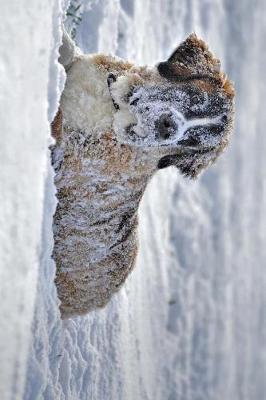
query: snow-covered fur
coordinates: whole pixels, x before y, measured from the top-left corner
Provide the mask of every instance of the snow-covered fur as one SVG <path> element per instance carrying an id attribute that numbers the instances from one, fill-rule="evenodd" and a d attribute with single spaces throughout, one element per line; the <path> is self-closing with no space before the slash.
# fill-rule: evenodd
<path id="1" fill-rule="evenodd" d="M 63 318 L 86 313 L 98 307 L 104 306 L 125 280 L 134 265 L 137 252 L 137 218 L 138 206 L 148 181 L 158 168 L 174 165 L 185 175 L 194 177 L 215 160 L 227 144 L 232 130 L 234 89 L 232 85 L 220 71 L 219 63 L 208 50 L 203 41 L 192 35 L 176 49 L 170 59 L 154 68 L 136 67 L 124 61 L 109 56 L 76 54 L 66 63 L 67 79 L 61 99 L 59 112 L 51 128 L 57 144 L 52 148 L 52 160 L 55 171 L 55 183 L 57 190 L 58 205 L 54 217 L 54 237 L 55 241 L 53 255 L 57 269 L 55 280 L 61 304 L 61 313 Z"/>

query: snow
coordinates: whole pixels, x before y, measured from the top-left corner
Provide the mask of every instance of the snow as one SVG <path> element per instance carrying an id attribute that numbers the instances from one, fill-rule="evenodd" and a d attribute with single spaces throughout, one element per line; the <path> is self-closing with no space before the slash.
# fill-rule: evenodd
<path id="1" fill-rule="evenodd" d="M 2 16 L 0 53 L 2 77 L 6 77 L 1 86 L 1 119 L 4 123 L 1 151 L 0 191 L 1 211 L 0 217 L 1 285 L 2 300 L 0 339 L 1 362 L 0 395 L 1 399 L 134 400 L 138 399 L 169 400 L 262 400 L 266 394 L 266 286 L 265 209 L 266 205 L 265 124 L 264 46 L 266 4 L 260 0 L 252 8 L 249 1 L 207 0 L 180 1 L 150 0 L 145 1 L 109 0 L 90 1 L 84 7 L 83 20 L 77 27 L 77 40 L 84 51 L 114 53 L 139 63 L 152 65 L 167 58 L 176 45 L 190 32 L 195 31 L 207 41 L 236 85 L 237 93 L 236 129 L 229 151 L 196 183 L 182 179 L 174 169 L 160 171 L 150 183 L 141 205 L 140 222 L 140 249 L 137 266 L 124 287 L 105 309 L 68 321 L 60 322 L 56 292 L 53 282 L 55 267 L 50 258 L 52 243 L 51 225 L 55 204 L 53 173 L 50 166 L 46 168 L 48 135 L 47 102 L 49 98 L 49 121 L 53 117 L 63 81 L 62 75 L 55 62 L 55 46 L 60 36 L 58 20 L 62 3 L 29 0 L 27 4 L 6 2 L 1 7 Z M 29 336 L 32 319 L 32 337 Z"/>
<path id="2" fill-rule="evenodd" d="M 1 297 L 1 311 L 0 344 L 1 362 L 0 399 L 22 399 L 26 373 L 26 365 L 31 322 L 33 317 L 39 260 L 41 252 L 41 231 L 43 216 L 44 182 L 46 174 L 47 144 L 49 133 L 49 124 L 47 120 L 47 101 L 51 46 L 55 38 L 52 34 L 53 20 L 59 22 L 59 18 L 55 3 L 50 1 L 45 4 L 41 1 L 28 1 L 27 4 L 16 2 L 6 2 L 1 5 L 1 15 L 3 19 L 0 29 L 1 36 L 0 53 L 1 88 L 0 100 L 1 134 L 2 142 L 0 152 L 1 165 L 0 174 L 0 233 L 1 279 L 0 289 Z M 56 95 L 52 97 L 56 102 Z"/>

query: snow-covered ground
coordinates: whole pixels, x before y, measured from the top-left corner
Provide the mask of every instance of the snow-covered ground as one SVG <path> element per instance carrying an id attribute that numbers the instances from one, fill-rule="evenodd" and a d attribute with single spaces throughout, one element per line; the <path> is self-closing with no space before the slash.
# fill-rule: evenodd
<path id="1" fill-rule="evenodd" d="M 229 151 L 195 183 L 182 179 L 174 169 L 160 171 L 150 184 L 142 202 L 140 220 L 140 249 L 137 266 L 123 289 L 104 310 L 94 312 L 84 317 L 60 322 L 56 294 L 53 282 L 55 267 L 50 258 L 52 243 L 51 225 L 55 202 L 52 168 L 45 166 L 49 131 L 47 112 L 51 121 L 55 111 L 63 78 L 56 62 L 56 49 L 60 35 L 59 21 L 62 4 L 59 0 L 49 1 L 30 0 L 1 5 L 2 18 L 0 52 L 1 57 L 0 70 L 6 78 L 0 94 L 4 131 L 1 149 L 0 192 L 1 278 L 0 287 L 2 299 L 0 337 L 1 362 L 0 399 L 48 400 L 262 400 L 266 398 L 266 178 L 265 96 L 264 73 L 266 57 L 264 49 L 266 3 L 262 0 L 256 2 L 223 0 L 86 0 L 82 20 L 77 29 L 76 41 L 84 51 L 117 54 L 141 64 L 153 64 L 166 58 L 176 45 L 191 31 L 195 31 L 207 41 L 236 85 L 237 93 L 236 129 Z"/>
<path id="2" fill-rule="evenodd" d="M 53 63 L 53 77 L 59 79 L 60 74 L 55 62 L 55 54 L 52 54 L 52 47 L 58 45 L 59 37 L 53 29 L 59 22 L 60 5 L 58 1 L 27 0 L 22 1 L 1 2 L 0 47 L 0 107 L 1 135 L 0 158 L 1 162 L 0 177 L 0 294 L 1 301 L 0 314 L 0 399 L 21 399 L 25 382 L 28 353 L 28 342 L 33 315 L 40 256 L 44 252 L 41 242 L 42 225 L 47 225 L 46 218 L 43 219 L 43 211 L 46 207 L 44 203 L 44 183 L 47 172 L 47 145 L 50 132 L 47 116 L 47 103 L 50 67 Z M 56 94 L 59 90 L 56 80 L 54 81 L 53 98 L 56 103 Z"/>

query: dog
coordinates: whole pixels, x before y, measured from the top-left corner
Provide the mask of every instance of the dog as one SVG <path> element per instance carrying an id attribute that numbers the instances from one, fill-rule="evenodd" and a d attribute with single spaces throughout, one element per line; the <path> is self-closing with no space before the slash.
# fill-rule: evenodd
<path id="1" fill-rule="evenodd" d="M 59 60 L 64 65 L 67 76 L 57 115 L 52 125 L 52 132 L 55 142 L 51 150 L 58 201 L 53 223 L 54 237 L 53 258 L 56 264 L 56 283 L 62 319 L 82 315 L 105 305 L 124 282 L 136 263 L 137 246 L 138 207 L 148 182 L 158 169 L 174 166 L 185 176 L 195 178 L 205 169 L 214 162 L 227 146 L 233 129 L 234 109 L 234 86 L 220 70 L 220 61 L 214 57 L 203 41 L 193 34 L 180 44 L 168 60 L 160 63 L 155 67 L 139 67 L 115 57 L 102 55 L 82 55 L 65 32 Z"/>

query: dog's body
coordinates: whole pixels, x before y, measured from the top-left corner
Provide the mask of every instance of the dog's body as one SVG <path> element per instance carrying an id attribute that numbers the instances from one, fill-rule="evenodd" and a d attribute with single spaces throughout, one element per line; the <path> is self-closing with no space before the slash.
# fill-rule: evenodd
<path id="1" fill-rule="evenodd" d="M 233 108 L 233 88 L 220 72 L 216 72 L 217 60 L 211 57 L 205 45 L 193 35 L 185 43 L 205 54 L 208 65 L 201 60 L 197 60 L 205 69 L 197 72 L 192 82 L 189 66 L 176 60 L 160 64 L 157 68 L 136 67 L 113 57 L 74 55 L 65 64 L 67 72 L 67 80 L 60 104 L 60 110 L 53 124 L 53 134 L 57 141 L 52 150 L 52 159 L 55 170 L 55 183 L 57 190 L 58 203 L 54 219 L 54 232 L 55 242 L 53 256 L 57 265 L 56 282 L 63 317 L 82 314 L 106 304 L 112 295 L 123 283 L 134 265 L 137 251 L 137 214 L 138 206 L 148 181 L 156 170 L 174 164 L 185 174 L 193 177 L 214 160 L 226 145 L 231 128 Z M 172 78 L 176 76 L 185 78 L 179 81 Z M 178 74 L 172 69 L 178 64 Z"/>

